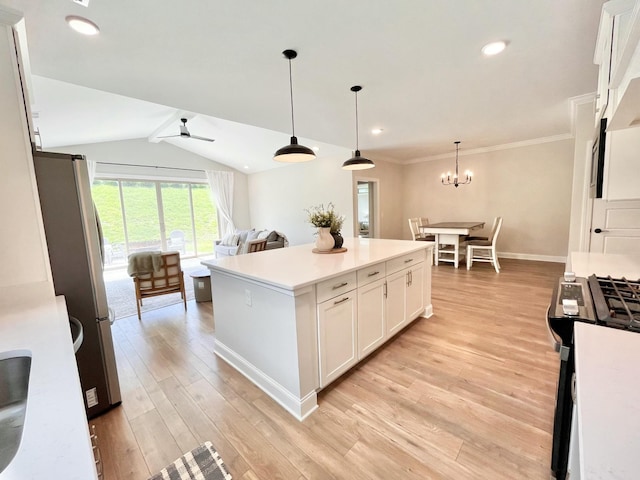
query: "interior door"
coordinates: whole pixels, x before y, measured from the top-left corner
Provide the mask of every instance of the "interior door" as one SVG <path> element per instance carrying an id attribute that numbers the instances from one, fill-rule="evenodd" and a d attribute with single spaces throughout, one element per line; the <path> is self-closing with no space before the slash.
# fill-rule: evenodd
<path id="1" fill-rule="evenodd" d="M 621 254 L 640 254 L 640 200 L 623 200 L 609 201 L 602 199 L 594 199 L 591 228 L 590 243 L 589 251 L 596 253 Z"/>

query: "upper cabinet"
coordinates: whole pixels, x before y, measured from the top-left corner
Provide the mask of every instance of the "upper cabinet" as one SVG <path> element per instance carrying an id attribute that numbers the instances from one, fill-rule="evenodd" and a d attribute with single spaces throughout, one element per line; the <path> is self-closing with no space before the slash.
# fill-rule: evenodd
<path id="1" fill-rule="evenodd" d="M 33 165 L 29 121 L 27 113 L 28 98 L 26 89 L 25 58 L 23 51 L 26 42 L 20 38 L 24 28 L 24 21 L 20 13 L 0 5 L 0 113 L 0 148 L 0 217 L 3 233 L 0 237 L 0 250 L 3 267 L 0 273 L 0 310 L 25 303 L 32 303 L 42 298 L 53 297 L 54 293 Z"/>
<path id="2" fill-rule="evenodd" d="M 608 130 L 617 130 L 640 125 L 640 0 L 612 0 L 603 5 L 594 60 L 599 66 L 599 77 L 596 104 L 596 125 L 603 116 L 609 119 Z"/>

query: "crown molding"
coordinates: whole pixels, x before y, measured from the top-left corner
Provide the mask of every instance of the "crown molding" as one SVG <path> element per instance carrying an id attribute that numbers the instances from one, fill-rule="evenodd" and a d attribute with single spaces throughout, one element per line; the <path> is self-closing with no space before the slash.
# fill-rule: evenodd
<path id="1" fill-rule="evenodd" d="M 523 141 L 487 147 L 472 149 L 459 152 L 459 156 L 466 156 L 492 152 L 512 149 L 566 140 L 575 138 L 570 134 L 562 134 L 553 136 L 545 137 Z M 455 157 L 455 152 L 448 153 L 414 159 L 404 162 L 405 165 L 437 160 L 446 159 Z"/>

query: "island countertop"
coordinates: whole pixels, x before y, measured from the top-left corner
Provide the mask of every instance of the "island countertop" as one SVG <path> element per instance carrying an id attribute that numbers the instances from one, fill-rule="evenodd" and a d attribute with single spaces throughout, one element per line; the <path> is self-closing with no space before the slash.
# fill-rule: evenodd
<path id="1" fill-rule="evenodd" d="M 249 254 L 226 257 L 201 263 L 211 269 L 232 274 L 245 278 L 267 283 L 288 290 L 293 290 L 310 285 L 322 280 L 360 269 L 360 268 L 432 247 L 435 243 L 419 241 L 358 238 L 346 238 L 343 247 L 347 248 L 346 252 L 331 254 L 313 253 L 314 244 L 308 244 L 259 252 L 259 254 Z"/>
<path id="2" fill-rule="evenodd" d="M 576 322 L 575 327 L 577 394 L 578 430 L 581 467 L 580 477 L 587 480 L 606 479 L 630 480 L 637 479 L 640 468 L 640 458 L 637 453 L 640 448 L 640 405 L 637 399 L 640 390 L 635 375 L 635 367 L 640 361 L 640 334 L 623 330 Z"/>
<path id="3" fill-rule="evenodd" d="M 97 479 L 87 422 L 64 297 L 57 297 L 35 302 L 29 306 L 0 313 L 0 355 L 9 356 L 13 353 L 28 353 L 32 356 L 25 420 L 21 444 L 13 460 L 0 475 L 0 480 L 15 480 L 48 479 L 83 480 Z"/>

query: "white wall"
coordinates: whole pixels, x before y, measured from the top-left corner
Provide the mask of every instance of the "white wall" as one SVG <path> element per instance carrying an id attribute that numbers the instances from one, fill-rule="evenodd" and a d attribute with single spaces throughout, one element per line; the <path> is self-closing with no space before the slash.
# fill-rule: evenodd
<path id="1" fill-rule="evenodd" d="M 498 243 L 498 252 L 513 257 L 564 261 L 567 252 L 570 218 L 572 173 L 574 150 L 574 141 L 571 139 L 492 151 L 470 155 L 459 154 L 460 170 L 470 169 L 475 173 L 472 184 L 457 187 L 444 186 L 440 183 L 441 173 L 454 169 L 455 157 L 409 165 L 404 168 L 404 218 L 426 216 L 431 222 L 450 221 L 484 221 L 489 231 L 495 216 L 503 216 L 503 227 Z M 411 238 L 407 223 L 404 227 L 404 238 Z"/>
<path id="2" fill-rule="evenodd" d="M 98 162 L 96 175 L 109 175 L 117 177 L 140 176 L 151 179 L 196 180 L 207 180 L 203 170 L 234 171 L 234 222 L 238 228 L 247 228 L 250 224 L 247 182 L 247 175 L 238 171 L 200 156 L 163 142 L 157 143 L 150 143 L 145 138 L 119 141 L 59 147 L 51 150 L 60 152 L 86 155 L 87 160 Z M 142 167 L 121 166 L 113 164 L 134 164 Z M 156 167 L 172 167 L 176 169 L 158 168 Z"/>
<path id="3" fill-rule="evenodd" d="M 315 241 L 314 233 L 316 229 L 307 222 L 307 215 L 304 209 L 321 204 L 333 203 L 337 212 L 346 216 L 342 232 L 343 237 L 353 237 L 352 173 L 341 169 L 342 162 L 351 157 L 351 152 L 345 148 L 340 157 L 319 157 L 309 162 L 289 165 L 285 167 L 249 175 L 248 186 L 251 217 L 251 226 L 260 229 L 274 229 L 280 231 L 286 235 L 291 245 L 311 243 Z"/>

